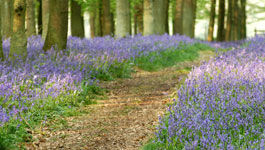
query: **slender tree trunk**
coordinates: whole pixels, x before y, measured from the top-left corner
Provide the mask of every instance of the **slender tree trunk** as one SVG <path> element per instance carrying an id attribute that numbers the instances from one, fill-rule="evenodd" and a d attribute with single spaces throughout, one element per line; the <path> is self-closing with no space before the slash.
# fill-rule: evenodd
<path id="1" fill-rule="evenodd" d="M 26 32 L 27 37 L 29 37 L 33 35 L 36 35 L 36 29 L 35 14 L 35 4 L 34 0 L 26 0 L 26 26 L 27 24 L 26 29 L 27 29 Z"/>
<path id="2" fill-rule="evenodd" d="M 44 50 L 46 51 L 50 49 L 54 46 L 56 50 L 62 50 L 66 49 L 67 40 L 68 22 L 68 0 L 50 0 L 49 7 L 49 13 L 50 13 L 49 17 L 48 30 L 44 45 Z"/>
<path id="3" fill-rule="evenodd" d="M 117 18 L 116 29 L 116 36 L 120 38 L 120 37 L 124 37 L 131 34 L 131 23 L 130 8 L 130 4 L 129 0 L 117 0 L 116 7 L 116 14 Z"/>
<path id="4" fill-rule="evenodd" d="M 110 5 L 110 0 L 102 0 L 102 22 L 103 22 L 102 26 L 103 36 L 110 35 L 114 34 L 113 33 L 112 28 L 113 30 L 111 18 Z"/>
<path id="5" fill-rule="evenodd" d="M 233 17 L 232 14 L 232 3 L 233 5 L 232 0 L 228 0 L 229 4 L 228 2 L 228 9 L 227 20 L 226 24 L 227 22 L 226 26 L 226 30 L 225 39 L 227 41 L 231 40 L 231 32 L 232 18 Z"/>
<path id="6" fill-rule="evenodd" d="M 218 26 L 217 37 L 217 41 L 224 41 L 225 37 L 225 31 L 224 27 L 225 17 L 225 0 L 219 0 L 219 8 L 218 12 L 219 10 L 218 17 Z"/>
<path id="7" fill-rule="evenodd" d="M 4 56 L 2 42 L 2 31 L 1 33 L 2 27 L 1 28 L 2 22 L 2 16 L 0 16 L 0 57 L 1 61 L 4 61 Z M 3 2 L 0 0 L 0 8 L 0 12 L 2 12 L 2 7 L 1 6 L 3 6 Z"/>
<path id="8" fill-rule="evenodd" d="M 241 0 L 241 14 L 242 14 L 241 18 L 242 16 L 241 20 L 241 24 L 242 28 L 241 29 L 241 33 L 242 37 L 240 38 L 245 39 L 247 37 L 247 33 L 246 22 L 247 17 L 246 14 L 246 0 Z"/>
<path id="9" fill-rule="evenodd" d="M 216 0 L 211 0 L 211 9 L 210 16 L 209 25 L 208 32 L 208 36 L 207 40 L 209 41 L 213 41 L 214 26 L 215 24 L 215 14 L 216 16 L 215 10 L 216 4 Z"/>
<path id="10" fill-rule="evenodd" d="M 164 9 L 165 13 L 164 11 L 165 15 L 165 29 L 167 34 L 169 34 L 169 0 L 165 0 L 165 11 Z"/>
<path id="11" fill-rule="evenodd" d="M 103 36 L 103 26 L 102 11 L 102 1 L 98 1 L 96 4 L 96 5 L 95 9 L 96 7 L 95 14 L 96 14 L 95 19 L 95 28 L 96 26 L 95 35 L 96 37 L 101 36 Z"/>
<path id="12" fill-rule="evenodd" d="M 154 34 L 155 27 L 154 24 L 155 23 L 153 10 L 153 0 L 144 0 L 144 17 L 143 15 L 144 19 L 143 17 L 144 21 L 144 35 L 150 35 Z"/>
<path id="13" fill-rule="evenodd" d="M 94 38 L 96 33 L 95 34 L 96 30 L 95 23 L 96 15 L 96 11 L 92 10 L 90 10 L 89 13 L 89 18 L 90 30 L 90 34 L 91 38 Z"/>
<path id="14" fill-rule="evenodd" d="M 166 10 L 165 4 L 165 0 L 153 0 L 153 13 L 155 30 L 154 31 L 155 34 L 161 34 L 159 35 L 166 33 L 166 17 L 165 8 Z"/>
<path id="15" fill-rule="evenodd" d="M 136 30 L 135 34 L 141 33 L 143 35 L 144 26 L 143 25 L 143 2 L 140 3 L 135 6 L 135 27 L 136 29 L 135 32 Z"/>
<path id="16" fill-rule="evenodd" d="M 173 17 L 174 18 L 173 21 L 174 19 L 173 24 L 173 34 L 183 34 L 183 26 L 182 28 L 183 24 L 183 0 L 176 0 L 176 4 L 175 7 L 173 6 L 175 9 Z"/>
<path id="17" fill-rule="evenodd" d="M 49 0 L 42 0 L 42 39 L 45 39 L 47 34 L 49 21 L 49 12 L 50 14 L 49 9 Z"/>
<path id="18" fill-rule="evenodd" d="M 194 37 L 195 25 L 196 9 L 196 0 L 184 0 L 183 3 L 183 26 L 182 24 L 183 30 L 183 34 L 192 38 Z"/>
<path id="19" fill-rule="evenodd" d="M 12 32 L 12 28 L 13 20 L 12 20 L 13 0 L 2 0 L 2 5 L 3 3 L 2 7 L 1 14 L 3 20 L 2 23 L 2 36 L 5 38 L 9 38 L 11 36 Z"/>
<path id="20" fill-rule="evenodd" d="M 17 56 L 25 60 L 27 56 L 27 38 L 25 32 L 25 19 L 26 5 L 26 1 L 24 0 L 14 0 L 13 7 L 13 12 L 12 12 L 14 16 L 13 19 L 13 33 L 11 39 L 11 44 L 10 48 L 9 57 L 11 60 L 15 60 Z"/>
<path id="21" fill-rule="evenodd" d="M 232 27 L 233 39 L 231 40 L 239 40 L 240 38 L 240 34 L 239 36 L 240 32 L 240 21 L 241 23 L 240 19 L 241 21 L 239 14 L 238 4 L 238 0 L 233 0 L 233 22 Z"/>
<path id="22" fill-rule="evenodd" d="M 38 0 L 39 4 L 38 11 L 38 34 L 41 35 L 42 33 L 42 0 Z"/>
<path id="23" fill-rule="evenodd" d="M 71 34 L 72 36 L 76 36 L 82 38 L 84 37 L 84 20 L 81 10 L 81 5 L 78 4 L 75 0 L 71 0 Z"/>

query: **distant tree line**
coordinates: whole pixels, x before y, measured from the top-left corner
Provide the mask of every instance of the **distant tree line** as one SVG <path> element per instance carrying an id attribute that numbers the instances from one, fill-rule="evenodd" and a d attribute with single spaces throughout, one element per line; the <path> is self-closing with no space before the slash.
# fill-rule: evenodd
<path id="1" fill-rule="evenodd" d="M 211 7 L 209 15 L 208 41 L 214 41 L 213 35 L 214 31 L 215 18 L 218 17 L 217 41 L 227 41 L 238 40 L 246 38 L 246 0 L 215 0 L 126 0 L 0 0 L 0 37 L 8 38 L 11 37 L 11 46 L 9 54 L 9 59 L 14 59 L 15 55 L 23 58 L 27 58 L 27 38 L 33 35 L 40 34 L 45 41 L 44 48 L 45 52 L 53 47 L 57 50 L 62 50 L 66 48 L 68 25 L 68 19 L 69 13 L 71 18 L 71 35 L 83 38 L 85 34 L 84 25 L 84 19 L 83 15 L 85 10 L 89 12 L 90 33 L 92 38 L 99 36 L 104 36 L 108 35 L 118 37 L 124 37 L 133 33 L 137 34 L 148 35 L 156 34 L 161 35 L 169 32 L 169 22 L 172 21 L 173 27 L 173 34 L 185 35 L 194 38 L 197 9 L 198 2 L 200 5 L 210 3 Z M 0 56 L 3 61 L 4 57 L 2 50 L 2 45 L 0 42 Z M 218 13 L 216 13 L 216 6 L 218 6 Z M 227 2 L 228 8 L 225 7 Z"/>

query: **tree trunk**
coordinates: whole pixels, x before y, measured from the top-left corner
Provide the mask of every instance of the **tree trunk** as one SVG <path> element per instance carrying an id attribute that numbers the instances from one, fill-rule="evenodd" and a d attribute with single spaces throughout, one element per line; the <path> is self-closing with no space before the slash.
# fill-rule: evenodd
<path id="1" fill-rule="evenodd" d="M 42 0 L 42 39 L 45 39 L 47 34 L 49 21 L 49 12 L 50 14 L 49 9 L 49 0 Z"/>
<path id="2" fill-rule="evenodd" d="M 27 24 L 26 29 L 27 29 L 26 32 L 27 37 L 29 37 L 33 35 L 36 35 L 36 29 L 35 14 L 35 4 L 34 0 L 26 0 L 26 26 Z"/>
<path id="3" fill-rule="evenodd" d="M 154 20 L 153 5 L 153 0 L 144 0 L 144 17 L 143 15 L 144 19 L 143 17 L 144 21 L 144 35 L 150 35 L 154 34 L 155 27 L 154 24 Z"/>
<path id="4" fill-rule="evenodd" d="M 27 56 L 27 38 L 25 32 L 25 17 L 26 5 L 26 1 L 24 0 L 14 0 L 13 7 L 13 12 L 12 12 L 14 17 L 13 18 L 13 33 L 11 39 L 11 43 L 10 48 L 9 57 L 11 60 L 15 60 L 18 56 L 19 57 L 25 60 Z"/>
<path id="5" fill-rule="evenodd" d="M 38 34 L 41 35 L 42 33 L 42 0 L 38 0 L 39 4 L 38 11 Z"/>
<path id="6" fill-rule="evenodd" d="M 225 0 L 219 0 L 219 8 L 218 12 L 219 10 L 218 17 L 218 26 L 217 37 L 217 41 L 224 41 L 225 37 L 224 20 L 225 22 Z"/>
<path id="7" fill-rule="evenodd" d="M 90 34 L 91 38 L 94 38 L 96 33 L 95 34 L 96 30 L 95 27 L 96 29 L 95 25 L 96 13 L 94 10 L 90 10 L 89 13 L 89 18 L 90 30 Z"/>
<path id="8" fill-rule="evenodd" d="M 58 50 L 62 50 L 66 49 L 67 40 L 68 22 L 68 0 L 50 0 L 49 7 L 49 13 L 50 13 L 49 17 L 48 30 L 46 38 L 45 37 L 44 50 L 46 51 L 50 49 L 54 46 L 55 49 Z"/>
<path id="9" fill-rule="evenodd" d="M 12 26 L 13 22 L 12 18 L 13 2 L 12 0 L 2 0 L 2 5 L 3 3 L 2 7 L 1 14 L 3 20 L 2 23 L 2 36 L 5 38 L 9 38 L 11 36 L 12 32 Z"/>
<path id="10" fill-rule="evenodd" d="M 183 22 L 183 0 L 176 0 L 175 10 L 173 22 L 173 34 L 183 34 L 183 28 L 182 30 Z"/>
<path id="11" fill-rule="evenodd" d="M 103 22 L 102 26 L 103 36 L 109 35 L 113 35 L 113 33 L 112 28 L 113 30 L 111 18 L 110 5 L 110 0 L 102 0 L 102 24 Z"/>
<path id="12" fill-rule="evenodd" d="M 183 34 L 192 38 L 194 37 L 195 25 L 196 9 L 196 0 L 184 0 L 183 3 L 183 23 L 182 27 L 183 31 Z"/>
<path id="13" fill-rule="evenodd" d="M 81 5 L 78 4 L 75 0 L 71 0 L 71 35 L 74 36 L 82 38 L 84 37 L 84 20 L 81 10 Z"/>
<path id="14" fill-rule="evenodd" d="M 247 33 L 246 22 L 247 17 L 246 14 L 246 0 L 241 0 L 241 13 L 239 14 L 243 15 L 241 17 L 241 24 L 242 28 L 241 26 L 241 32 L 240 30 L 241 34 L 241 38 L 244 39 L 247 37 Z"/>
<path id="15" fill-rule="evenodd" d="M 153 6 L 152 10 L 153 8 L 154 24 L 154 30 L 155 28 L 154 33 L 157 34 L 161 35 L 165 33 L 166 33 L 166 15 L 165 11 L 166 7 L 165 4 L 165 0 L 153 0 Z"/>
<path id="16" fill-rule="evenodd" d="M 129 0 L 117 0 L 116 5 L 116 15 L 117 19 L 116 28 L 116 36 L 120 38 L 120 37 L 124 37 L 131 34 L 131 23 L 130 8 L 130 4 Z"/>
<path id="17" fill-rule="evenodd" d="M 228 0 L 228 11 L 227 16 L 226 29 L 225 40 L 227 41 L 231 40 L 231 31 L 232 17 L 232 0 Z"/>
<path id="18" fill-rule="evenodd" d="M 165 26 L 166 30 L 165 28 L 167 34 L 169 34 L 169 0 L 165 0 L 165 11 L 164 9 L 165 13 L 164 11 L 165 15 Z"/>
<path id="19" fill-rule="evenodd" d="M 135 29 L 135 34 L 138 34 L 139 33 L 143 35 L 143 28 L 144 30 L 143 21 L 143 2 L 140 3 L 135 6 L 135 25 L 136 31 Z"/>
<path id="20" fill-rule="evenodd" d="M 211 0 L 211 7 L 210 16 L 209 25 L 208 32 L 208 36 L 207 40 L 209 41 L 213 41 L 214 26 L 215 24 L 215 14 L 216 16 L 215 10 L 216 4 L 216 0 Z"/>
<path id="21" fill-rule="evenodd" d="M 4 61 L 4 56 L 2 42 L 2 31 L 1 33 L 2 27 L 1 28 L 2 22 L 2 18 L 0 15 L 0 57 L 1 61 Z M 2 12 L 2 7 L 1 6 L 3 6 L 3 2 L 0 0 L 0 8 L 0 12 Z"/>

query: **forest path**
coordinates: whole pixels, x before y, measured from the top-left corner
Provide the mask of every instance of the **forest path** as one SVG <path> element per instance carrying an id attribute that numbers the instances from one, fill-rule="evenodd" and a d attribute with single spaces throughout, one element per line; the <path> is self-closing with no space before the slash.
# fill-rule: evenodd
<path id="1" fill-rule="evenodd" d="M 214 55 L 212 51 L 201 51 L 199 59 L 189 62 L 184 62 L 178 65 L 182 67 L 172 67 L 154 72 L 147 72 L 136 68 L 136 73 L 134 73 L 130 79 L 118 79 L 114 81 L 101 83 L 101 86 L 109 90 L 108 96 L 108 100 L 98 100 L 98 104 L 86 106 L 80 110 L 89 112 L 78 116 L 62 118 L 64 119 L 63 127 L 55 130 L 47 127 L 45 127 L 42 135 L 33 135 L 37 140 L 26 147 L 29 149 L 77 149 L 100 150 L 118 150 L 127 149 L 131 150 L 138 149 L 153 136 L 156 128 L 155 127 L 158 123 L 158 116 L 162 116 L 168 106 L 165 104 L 172 102 L 172 96 L 176 90 L 176 86 L 180 84 L 180 81 L 186 77 L 189 72 L 186 68 L 199 65 L 201 61 L 207 60 Z"/>

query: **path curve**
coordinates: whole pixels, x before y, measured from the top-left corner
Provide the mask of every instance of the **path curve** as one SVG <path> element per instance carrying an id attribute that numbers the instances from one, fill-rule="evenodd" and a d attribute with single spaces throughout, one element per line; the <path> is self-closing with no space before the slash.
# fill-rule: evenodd
<path id="1" fill-rule="evenodd" d="M 191 67 L 195 65 L 199 65 L 202 60 L 207 60 L 214 54 L 209 51 L 200 52 L 200 57 L 198 60 L 191 62 L 185 62 L 181 64 L 181 68 L 172 67 L 156 72 L 148 72 L 138 69 L 137 68 L 131 79 L 119 79 L 114 81 L 101 83 L 101 87 L 109 89 L 108 100 L 99 100 L 97 104 L 81 108 L 89 112 L 89 114 L 65 118 L 68 126 L 56 131 L 51 130 L 48 128 L 44 128 L 43 135 L 34 135 L 36 141 L 28 145 L 27 149 L 74 149 L 97 150 L 122 150 L 120 149 L 136 150 L 140 148 L 144 143 L 154 135 L 155 130 L 158 120 L 158 116 L 162 116 L 167 107 L 166 104 L 172 101 L 172 95 L 176 90 L 175 88 L 183 78 L 185 78 L 188 73 L 184 68 Z"/>

